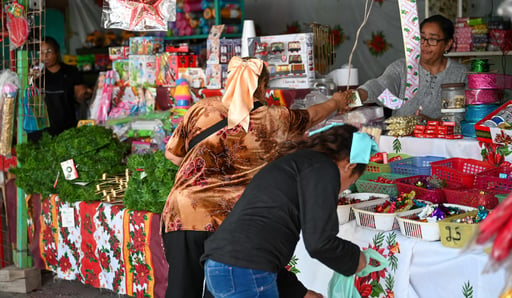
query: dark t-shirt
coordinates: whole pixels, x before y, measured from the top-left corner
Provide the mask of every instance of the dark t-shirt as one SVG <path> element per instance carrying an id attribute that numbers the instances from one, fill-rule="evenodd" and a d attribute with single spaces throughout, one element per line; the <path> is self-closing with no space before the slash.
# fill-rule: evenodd
<path id="1" fill-rule="evenodd" d="M 50 122 L 50 127 L 48 130 L 50 134 L 55 135 L 59 134 L 65 130 L 76 126 L 77 122 L 75 106 L 74 87 L 77 85 L 83 84 L 82 78 L 76 67 L 61 63 L 61 67 L 58 72 L 52 73 L 47 70 L 45 72 L 45 101 Z"/>
<path id="2" fill-rule="evenodd" d="M 336 164 L 325 154 L 310 150 L 300 150 L 273 161 L 256 174 L 249 184 L 231 212 L 213 235 L 205 243 L 205 253 L 202 260 L 211 259 L 229 265 L 271 272 L 277 272 L 287 264 L 292 257 L 301 232 L 306 249 L 310 255 L 332 269 L 344 275 L 353 275 L 357 269 L 360 253 L 359 246 L 337 237 L 339 226 L 336 209 L 340 187 L 340 175 Z"/>

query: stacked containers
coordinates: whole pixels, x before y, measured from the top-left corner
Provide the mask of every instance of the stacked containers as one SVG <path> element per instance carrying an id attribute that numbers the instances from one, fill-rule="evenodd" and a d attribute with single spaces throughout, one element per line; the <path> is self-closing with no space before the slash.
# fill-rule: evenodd
<path id="1" fill-rule="evenodd" d="M 486 60 L 481 60 L 477 59 L 472 62 L 472 70 L 480 70 L 468 75 L 468 89 L 465 90 L 466 104 L 466 110 L 465 119 L 461 124 L 463 135 L 469 137 L 476 137 L 475 124 L 479 121 L 498 108 L 500 105 L 503 94 L 503 84 L 500 84 L 500 75 L 495 73 L 489 73 L 486 64 Z"/>
<path id="2" fill-rule="evenodd" d="M 441 117 L 442 121 L 449 122 L 453 123 L 454 127 L 454 135 L 461 135 L 461 123 L 464 119 L 465 111 L 465 97 L 464 93 L 465 83 L 452 83 L 448 84 L 441 84 Z"/>

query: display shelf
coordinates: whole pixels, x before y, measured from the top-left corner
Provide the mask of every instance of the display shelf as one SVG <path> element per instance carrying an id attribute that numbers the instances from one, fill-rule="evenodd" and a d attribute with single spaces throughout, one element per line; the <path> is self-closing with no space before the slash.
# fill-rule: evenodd
<path id="1" fill-rule="evenodd" d="M 500 56 L 510 56 L 512 55 L 512 51 L 503 52 L 501 51 L 475 51 L 471 52 L 451 52 L 444 54 L 444 56 L 449 57 L 481 57 Z"/>

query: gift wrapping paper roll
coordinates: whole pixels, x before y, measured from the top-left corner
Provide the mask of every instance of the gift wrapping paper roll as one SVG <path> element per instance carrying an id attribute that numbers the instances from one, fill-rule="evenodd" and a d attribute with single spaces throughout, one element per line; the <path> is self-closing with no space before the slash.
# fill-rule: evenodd
<path id="1" fill-rule="evenodd" d="M 466 105 L 465 121 L 470 122 L 477 122 L 479 121 L 492 112 L 498 108 L 500 106 L 497 104 L 488 104 L 484 105 Z"/>
<path id="2" fill-rule="evenodd" d="M 467 137 L 471 137 L 476 138 L 476 134 L 475 127 L 476 122 L 469 122 L 465 120 L 464 120 L 460 122 L 461 128 L 461 132 L 463 136 Z"/>
<path id="3" fill-rule="evenodd" d="M 503 93 L 501 89 L 465 89 L 465 95 L 466 105 L 492 104 L 496 104 L 500 102 Z"/>

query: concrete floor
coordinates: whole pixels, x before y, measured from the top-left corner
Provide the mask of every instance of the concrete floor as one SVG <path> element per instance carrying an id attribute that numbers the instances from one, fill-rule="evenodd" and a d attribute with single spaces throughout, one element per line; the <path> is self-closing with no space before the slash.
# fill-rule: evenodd
<path id="1" fill-rule="evenodd" d="M 98 289 L 88 285 L 86 285 L 78 281 L 71 281 L 54 278 L 54 273 L 52 272 L 43 270 L 41 271 L 42 283 L 42 287 L 29 293 L 25 294 L 16 293 L 0 292 L 0 298 L 71 298 L 82 297 L 92 298 L 101 297 L 103 298 L 108 297 L 127 298 L 131 296 L 117 294 L 105 289 Z"/>

